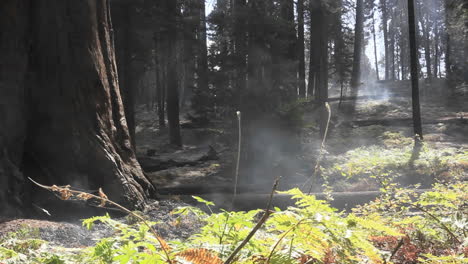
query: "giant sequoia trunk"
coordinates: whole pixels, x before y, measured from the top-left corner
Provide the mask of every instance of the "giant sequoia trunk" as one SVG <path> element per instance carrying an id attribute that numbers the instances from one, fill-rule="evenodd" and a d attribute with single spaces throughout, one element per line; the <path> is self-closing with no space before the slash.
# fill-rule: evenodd
<path id="1" fill-rule="evenodd" d="M 23 206 L 25 180 L 21 171 L 37 171 L 29 175 L 41 182 L 49 184 L 70 184 L 87 189 L 103 188 L 110 198 L 129 207 L 140 207 L 148 196 L 154 194 L 154 188 L 144 175 L 132 149 L 118 82 L 108 0 L 2 0 L 0 7 L 0 82 L 0 214 L 12 214 L 17 213 L 11 209 Z M 25 155 L 35 162 L 23 162 Z M 29 166 L 33 163 L 38 166 L 33 169 Z"/>
<path id="2" fill-rule="evenodd" d="M 118 67 L 119 83 L 122 93 L 122 97 L 124 105 L 125 115 L 133 147 L 136 148 L 135 137 L 135 109 L 134 111 L 135 103 L 135 95 L 134 70 L 132 67 L 132 44 L 135 38 L 132 27 L 133 22 L 132 19 L 132 8 L 129 2 L 123 2 L 125 3 L 114 4 L 112 7 L 112 15 L 114 23 L 114 27 L 116 47 L 115 51 L 117 59 L 116 59 Z"/>

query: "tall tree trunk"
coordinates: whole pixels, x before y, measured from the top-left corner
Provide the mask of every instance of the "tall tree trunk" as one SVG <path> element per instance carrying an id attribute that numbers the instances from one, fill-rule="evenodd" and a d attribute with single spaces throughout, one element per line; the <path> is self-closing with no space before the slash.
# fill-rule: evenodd
<path id="1" fill-rule="evenodd" d="M 319 100 L 317 90 L 318 92 L 320 73 L 320 54 L 321 46 L 320 36 L 323 35 L 319 33 L 324 22 L 323 19 L 323 12 L 321 4 L 321 1 L 310 1 L 310 35 L 311 33 L 309 54 L 310 52 L 309 66 L 308 89 L 308 93 L 309 97 L 314 96 L 316 100 Z"/>
<path id="2" fill-rule="evenodd" d="M 390 48 L 389 46 L 390 68 L 390 79 L 392 80 L 396 80 L 396 76 L 395 53 L 396 53 L 395 48 L 396 44 L 395 46 L 396 24 L 393 18 L 392 20 L 389 32 L 390 38 L 389 42 Z"/>
<path id="3" fill-rule="evenodd" d="M 178 15 L 177 8 L 177 1 L 171 0 L 166 0 L 167 13 L 168 17 L 167 24 L 168 25 L 166 33 L 167 41 L 167 54 L 168 58 L 167 63 L 167 93 L 166 97 L 169 132 L 170 143 L 176 146 L 182 147 L 180 131 L 179 110 L 178 82 L 177 69 L 177 57 L 176 53 L 177 35 L 177 19 Z"/>
<path id="4" fill-rule="evenodd" d="M 30 2 L 26 0 L 5 0 L 0 2 L 0 44 L 2 48 L 0 50 L 0 215 L 16 215 L 20 213 L 20 208 L 24 206 L 25 198 L 24 187 L 25 181 L 21 169 L 22 159 L 25 147 L 24 143 L 27 133 L 27 109 L 25 89 L 27 85 L 26 78 L 28 71 L 28 62 L 29 64 L 28 52 L 30 44 L 29 35 L 31 33 L 30 24 Z"/>
<path id="5" fill-rule="evenodd" d="M 379 71 L 378 60 L 377 51 L 376 38 L 375 21 L 374 12 L 372 12 L 372 31 L 373 37 L 374 55 L 375 63 L 376 75 L 378 82 L 380 79 Z"/>
<path id="6" fill-rule="evenodd" d="M 364 23 L 364 9 L 363 4 L 364 6 L 363 0 L 356 0 L 356 13 L 355 34 L 354 47 L 353 60 L 353 64 L 351 80 L 351 85 L 353 94 L 357 94 L 357 90 L 360 84 L 361 64 L 361 57 L 363 48 L 362 43 L 364 39 L 363 29 Z"/>
<path id="7" fill-rule="evenodd" d="M 18 203 L 24 181 L 18 169 L 25 164 L 20 163 L 21 156 L 25 153 L 34 158 L 41 175 L 27 175 L 47 184 L 65 185 L 70 184 L 89 190 L 101 187 L 111 199 L 131 208 L 141 207 L 148 196 L 154 194 L 154 188 L 144 175 L 133 151 L 118 82 L 110 16 L 109 1 L 104 0 L 72 1 L 57 0 L 9 1 L 0 2 L 1 37 L 0 82 L 8 85 L 0 88 L 0 93 L 8 92 L 10 101 L 2 111 L 8 126 L 0 126 L 0 146 L 2 150 L 0 160 L 1 181 L 0 192 L 1 213 L 9 207 L 3 204 Z M 26 86 L 26 68 L 29 72 Z M 11 143 L 18 144 L 12 149 Z"/>
<path id="8" fill-rule="evenodd" d="M 430 42 L 429 31 L 429 27 L 428 23 L 429 23 L 427 19 L 425 19 L 425 14 L 421 7 L 420 11 L 419 18 L 421 25 L 422 32 L 423 38 L 423 44 L 425 57 L 426 67 L 426 74 L 428 79 L 432 79 L 431 55 Z"/>
<path id="9" fill-rule="evenodd" d="M 438 74 L 439 66 L 439 30 L 437 25 L 435 25 L 434 32 L 434 77 L 436 77 L 437 79 L 439 72 Z"/>
<path id="10" fill-rule="evenodd" d="M 328 30 L 328 15 L 326 14 L 324 9 L 322 9 L 322 20 L 323 22 L 321 26 L 320 37 L 320 71 L 318 96 L 321 107 L 320 128 L 320 135 L 322 139 L 324 139 L 326 131 L 328 120 L 328 109 L 326 105 L 328 101 Z"/>
<path id="11" fill-rule="evenodd" d="M 198 114 L 205 118 L 207 118 L 208 111 L 210 107 L 207 98 L 209 92 L 208 73 L 207 47 L 206 19 L 205 8 L 205 0 L 198 0 L 197 13 L 199 16 L 198 32 L 197 36 L 198 40 L 197 69 L 197 87 L 199 95 L 200 112 Z"/>
<path id="12" fill-rule="evenodd" d="M 165 93 L 166 89 L 166 74 L 165 66 L 167 59 L 164 58 L 166 57 L 165 52 L 167 47 L 162 40 L 160 32 L 156 32 L 154 35 L 155 58 L 156 92 L 157 105 L 158 123 L 160 128 L 164 128 L 166 126 L 165 117 L 165 105 L 166 97 Z"/>
<path id="13" fill-rule="evenodd" d="M 129 131 L 133 147 L 136 148 L 135 137 L 135 113 L 134 109 L 135 103 L 134 76 L 133 70 L 131 66 L 132 64 L 132 43 L 134 38 L 132 36 L 132 20 L 131 13 L 132 7 L 127 3 L 119 4 L 115 3 L 112 7 L 112 15 L 114 18 L 116 31 L 116 44 L 117 62 L 119 73 L 119 85 L 121 89 L 123 102 Z"/>
<path id="14" fill-rule="evenodd" d="M 396 61 L 396 80 L 400 80 L 400 73 L 401 73 L 400 71 L 401 69 L 400 64 L 401 66 L 400 61 L 401 57 L 400 54 L 401 56 L 400 49 L 400 48 L 397 44 L 396 49 L 396 58 L 398 58 L 398 61 Z"/>
<path id="15" fill-rule="evenodd" d="M 383 36 L 384 40 L 385 64 L 385 80 L 388 80 L 390 77 L 390 67 L 389 50 L 389 46 L 388 39 L 389 41 L 388 34 L 388 15 L 387 4 L 387 0 L 380 0 L 382 12 L 382 20 Z"/>
<path id="16" fill-rule="evenodd" d="M 236 79 L 236 92 L 237 106 L 239 110 L 243 111 L 242 101 L 243 93 L 245 92 L 247 79 L 247 63 L 246 59 L 247 47 L 247 41 L 245 13 L 246 11 L 246 0 L 235 0 L 234 5 L 235 33 L 234 31 L 235 53 L 236 60 L 235 62 L 237 74 Z"/>
<path id="17" fill-rule="evenodd" d="M 341 107 L 344 91 L 344 84 L 346 79 L 346 75 L 345 54 L 344 56 L 346 47 L 344 42 L 343 29 L 342 8 L 343 4 L 343 0 L 338 0 L 336 5 L 338 9 L 334 14 L 334 19 L 333 23 L 335 27 L 334 60 L 336 70 L 340 86 L 340 96 L 339 107 Z"/>
<path id="18" fill-rule="evenodd" d="M 445 68 L 445 72 L 446 78 L 450 83 L 452 79 L 451 68 L 452 64 L 451 57 L 451 47 L 450 26 L 449 5 L 449 1 L 445 1 L 444 5 L 445 17 Z"/>
<path id="19" fill-rule="evenodd" d="M 406 23 L 407 19 L 404 13 L 400 13 L 400 20 L 402 24 L 401 27 L 401 31 L 399 40 L 400 56 L 401 79 L 402 80 L 406 80 L 407 76 L 407 69 L 408 67 L 407 58 L 409 54 L 408 49 L 409 49 L 409 45 L 407 39 L 408 34 L 407 31 L 407 27 Z M 403 3 L 403 7 L 401 8 L 407 8 L 406 3 Z"/>
<path id="20" fill-rule="evenodd" d="M 325 134 L 325 129 L 327 121 L 327 111 L 325 105 L 328 100 L 328 30 L 328 20 L 325 8 L 320 1 L 311 1 L 310 4 L 311 29 L 310 30 L 314 37 L 311 36 L 309 78 L 309 94 L 315 93 L 315 99 L 321 104 L 320 117 L 320 134 L 322 138 Z"/>
<path id="21" fill-rule="evenodd" d="M 180 99 L 182 108 L 186 107 L 186 102 L 192 99 L 195 82 L 196 61 L 193 55 L 196 51 L 197 35 L 197 31 L 198 25 L 193 22 L 193 17 L 197 14 L 196 9 L 199 5 L 194 5 L 193 0 L 187 2 L 189 3 L 185 6 L 184 15 L 185 22 L 183 25 L 183 29 L 180 31 L 183 31 L 183 60 L 184 62 L 182 66 L 184 69 L 184 80 L 183 84 L 181 88 L 181 92 Z"/>
<path id="22" fill-rule="evenodd" d="M 420 108 L 419 95 L 419 87 L 418 68 L 417 59 L 418 61 L 417 52 L 416 34 L 415 11 L 414 4 L 414 0 L 408 0 L 408 17 L 410 48 L 411 70 L 412 92 L 412 100 L 413 120 L 414 134 L 418 136 L 422 139 L 423 137 Z"/>
<path id="23" fill-rule="evenodd" d="M 400 64 L 401 76 L 401 80 L 405 80 L 406 78 L 406 62 L 405 64 L 406 57 L 405 48 L 404 46 L 405 42 L 402 38 L 400 41 L 400 50 L 399 54 L 400 56 Z"/>
<path id="24" fill-rule="evenodd" d="M 304 25 L 304 0 L 298 0 L 297 5 L 297 9 L 298 31 L 298 43 L 297 48 L 298 58 L 299 62 L 298 62 L 299 94 L 299 98 L 305 98 L 306 94 L 305 70 L 305 60 Z"/>
<path id="25" fill-rule="evenodd" d="M 280 14 L 278 22 L 278 28 L 276 40 L 271 43 L 271 52 L 272 84 L 275 91 L 279 92 L 280 96 L 277 98 L 286 101 L 297 97 L 297 90 L 298 78 L 297 74 L 298 70 L 297 57 L 297 40 L 294 19 L 294 2 L 291 0 L 281 0 L 279 3 L 279 8 Z M 267 1 L 266 10 L 270 13 L 274 8 L 272 1 Z"/>

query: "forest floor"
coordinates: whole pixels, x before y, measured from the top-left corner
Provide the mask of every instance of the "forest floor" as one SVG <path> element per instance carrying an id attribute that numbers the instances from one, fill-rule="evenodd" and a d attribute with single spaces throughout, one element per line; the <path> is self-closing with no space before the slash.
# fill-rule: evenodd
<path id="1" fill-rule="evenodd" d="M 403 186 L 422 182 L 420 188 L 429 188 L 432 183 L 455 177 L 468 179 L 468 94 L 465 87 L 457 90 L 453 96 L 446 96 L 442 85 L 422 86 L 421 104 L 424 135 L 424 145 L 418 157 L 413 156 L 413 135 L 411 123 L 411 105 L 408 84 L 404 82 L 378 84 L 363 88 L 359 95 L 365 99 L 356 101 L 356 115 L 352 118 L 345 116 L 351 101 L 344 101 L 340 108 L 338 100 L 331 100 L 332 118 L 321 165 L 320 175 L 316 175 L 312 191 L 317 192 L 331 189 L 348 201 L 354 199 L 349 193 L 361 194 L 362 204 L 375 197 L 384 179 L 394 179 Z M 172 198 L 168 200 L 153 201 L 145 212 L 152 220 L 161 222 L 158 229 L 162 236 L 168 239 L 184 239 L 197 230 L 197 219 L 189 219 L 175 226 L 171 224 L 177 218 L 169 213 L 176 207 L 186 205 L 188 196 L 206 194 L 217 203 L 226 205 L 230 198 L 227 194 L 232 191 L 237 138 L 235 119 L 215 121 L 208 127 L 196 128 L 188 120 L 182 119 L 182 134 L 184 145 L 180 150 L 169 145 L 167 130 L 158 128 L 156 113 L 142 106 L 137 109 L 137 155 L 144 170 L 157 187 L 162 198 Z M 266 136 L 270 143 L 261 145 L 265 150 L 265 164 L 273 169 L 253 179 L 241 174 L 241 192 L 248 196 L 245 201 L 251 207 L 264 206 L 264 200 L 258 200 L 259 195 L 268 193 L 275 176 L 283 176 L 280 189 L 284 190 L 295 187 L 301 187 L 313 175 L 320 144 L 318 137 L 318 115 L 306 104 L 300 134 L 300 151 L 294 154 L 282 153 L 278 145 L 283 136 Z M 45 220 L 12 219 L 0 219 L 0 237 L 18 230 L 37 230 L 37 236 L 54 244 L 69 247 L 84 247 L 94 244 L 97 239 L 110 235 L 112 231 L 104 226 L 97 226 L 92 233 L 81 226 L 80 220 L 65 223 Z M 118 220 L 123 222 L 129 220 L 123 217 Z M 337 202 L 336 207 L 345 208 Z M 277 175 L 268 175 L 275 171 Z"/>
<path id="2" fill-rule="evenodd" d="M 468 95 L 465 87 L 461 87 L 449 97 L 442 80 L 436 80 L 429 84 L 421 81 L 421 107 L 424 136 L 424 147 L 420 157 L 414 166 L 406 166 L 412 155 L 413 136 L 410 87 L 409 82 L 379 83 L 362 87 L 357 101 L 346 100 L 340 106 L 337 93 L 332 93 L 331 106 L 332 117 L 323 157 L 321 175 L 316 181 L 312 191 L 321 192 L 326 181 L 337 192 L 362 191 L 372 191 L 380 189 L 378 179 L 368 178 L 374 174 L 393 174 L 404 185 L 423 181 L 426 187 L 449 172 L 453 175 L 454 171 L 462 177 L 466 177 L 468 142 Z M 141 107 L 137 113 L 137 153 L 142 166 L 159 189 L 161 194 L 195 194 L 229 192 L 233 189 L 234 166 L 237 148 L 237 137 L 234 114 L 231 120 L 213 122 L 211 126 L 203 128 L 194 128 L 183 119 L 182 137 L 185 145 L 182 149 L 174 149 L 168 146 L 167 130 L 158 128 L 154 112 Z M 301 122 L 300 141 L 300 148 L 296 153 L 284 152 L 280 146 L 281 142 L 289 140 L 282 134 L 269 130 L 265 134 L 259 130 L 260 144 L 259 151 L 264 158 L 259 160 L 267 165 L 258 167 L 256 175 L 240 175 L 240 191 L 267 193 L 275 177 L 282 176 L 281 189 L 300 187 L 313 175 L 320 144 L 318 126 L 318 113 L 305 105 Z M 352 117 L 347 116 L 350 104 L 356 102 L 356 114 Z M 272 167 L 272 172 L 264 167 Z"/>

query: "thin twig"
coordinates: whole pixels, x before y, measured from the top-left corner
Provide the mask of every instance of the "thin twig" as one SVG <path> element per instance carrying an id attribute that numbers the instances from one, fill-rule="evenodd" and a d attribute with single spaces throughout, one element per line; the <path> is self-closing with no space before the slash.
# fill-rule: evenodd
<path id="1" fill-rule="evenodd" d="M 450 236 L 459 244 L 461 244 L 461 242 L 455 234 L 443 223 L 435 216 L 420 206 L 418 205 L 412 205 L 416 208 L 426 214 L 430 217 L 434 219 L 443 229 L 447 231 Z"/>
<path id="2" fill-rule="evenodd" d="M 255 226 L 237 248 L 235 249 L 224 263 L 224 264 L 228 264 L 232 263 L 232 262 L 236 256 L 242 249 L 250 240 L 266 221 L 268 218 L 272 213 L 270 210 L 271 207 L 274 194 L 275 193 L 279 183 L 279 178 L 277 178 L 273 186 L 267 206 L 265 211 L 262 217 Z"/>
<path id="3" fill-rule="evenodd" d="M 301 224 L 302 224 L 305 219 L 302 219 L 299 221 L 289 229 L 283 233 L 281 237 L 279 239 L 275 244 L 270 252 L 270 253 L 267 259 L 266 263 L 270 263 L 271 257 L 273 256 L 274 252 L 279 245 L 281 241 L 285 238 L 287 234 L 296 228 Z"/>
<path id="4" fill-rule="evenodd" d="M 225 223 L 223 229 L 223 231 L 220 237 L 220 240 L 219 244 L 222 245 L 221 254 L 222 256 L 224 252 L 224 247 L 223 240 L 224 236 L 226 233 L 226 231 L 230 215 L 229 213 L 225 213 L 227 214 Z"/>
<path id="5" fill-rule="evenodd" d="M 319 155 L 316 161 L 315 168 L 314 166 L 314 171 L 311 177 L 310 176 L 303 185 L 305 188 L 309 181 L 312 181 L 309 190 L 307 194 L 311 195 L 310 194 L 312 191 L 314 181 L 313 183 L 312 179 L 316 177 L 317 174 L 320 169 L 320 164 L 323 157 L 323 154 L 328 133 L 330 121 L 331 121 L 331 117 L 332 113 L 331 112 L 331 108 L 328 102 L 325 102 L 325 107 L 328 113 L 328 117 L 322 141 L 320 146 Z"/>
<path id="6" fill-rule="evenodd" d="M 33 180 L 32 178 L 28 177 L 28 179 L 36 185 L 42 188 L 53 192 L 58 191 L 65 191 L 71 193 L 69 194 L 74 194 L 78 195 L 83 194 L 90 198 L 93 198 L 101 201 L 103 204 L 108 203 L 135 217 L 143 222 L 149 229 L 153 234 L 157 240 L 166 256 L 167 260 L 169 264 L 175 263 L 171 259 L 168 251 L 168 247 L 167 243 L 163 240 L 154 228 L 141 216 L 133 212 L 121 205 L 109 199 L 103 195 L 103 197 L 82 191 L 71 190 L 69 186 L 65 187 L 55 186 L 49 186 L 41 184 Z"/>
<path id="7" fill-rule="evenodd" d="M 384 260 L 384 264 L 386 264 L 386 263 L 391 261 L 391 260 L 395 255 L 399 249 L 403 246 L 404 242 L 404 239 L 402 238 L 397 245 L 390 256 L 387 260 Z"/>

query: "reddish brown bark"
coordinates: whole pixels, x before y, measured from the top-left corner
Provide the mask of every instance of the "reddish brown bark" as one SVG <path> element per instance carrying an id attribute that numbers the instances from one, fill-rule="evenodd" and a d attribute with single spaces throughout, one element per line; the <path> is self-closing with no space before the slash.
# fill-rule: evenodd
<path id="1" fill-rule="evenodd" d="M 8 76 L 12 66 L 7 63 L 1 65 L 1 93 L 12 92 L 12 99 L 19 103 L 5 105 L 7 119 L 16 120 L 7 127 L 0 127 L 0 146 L 4 154 L 1 158 L 0 170 L 20 168 L 29 171 L 38 171 L 36 175 L 29 175 L 46 184 L 70 184 L 87 189 L 95 189 L 102 187 L 110 198 L 129 207 L 138 207 L 144 204 L 145 199 L 154 193 L 154 188 L 144 175 L 133 151 L 118 82 L 108 0 L 89 0 L 85 1 L 63 0 L 38 0 L 24 1 L 8 0 L 0 3 L 0 13 L 9 15 L 12 20 L 1 24 L 2 30 L 10 24 L 23 26 L 14 28 L 0 39 L 2 46 L 13 39 L 23 48 L 10 47 L 1 51 L 1 62 L 11 51 L 16 54 L 10 61 L 17 66 L 15 82 L 10 81 Z M 26 184 L 21 177 L 15 178 L 9 172 L 0 174 L 0 179 L 9 184 L 0 186 L 0 203 L 18 206 L 4 197 L 14 196 L 21 200 L 21 188 L 10 188 L 12 181 L 19 186 Z M 21 156 L 26 152 L 38 166 L 33 169 L 24 167 L 32 164 L 21 164 Z M 19 108 L 21 115 L 15 114 Z M 9 19 L 2 15 L 2 20 Z"/>

